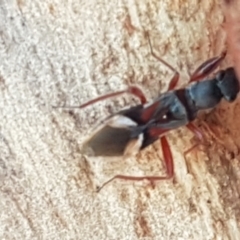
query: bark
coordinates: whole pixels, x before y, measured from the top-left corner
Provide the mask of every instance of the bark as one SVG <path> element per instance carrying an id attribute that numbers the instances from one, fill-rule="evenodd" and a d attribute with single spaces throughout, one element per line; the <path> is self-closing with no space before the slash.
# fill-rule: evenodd
<path id="1" fill-rule="evenodd" d="M 85 158 L 81 153 L 81 144 L 91 131 L 92 127 L 103 118 L 127 106 L 136 104 L 136 100 L 129 96 L 125 96 L 105 101 L 82 110 L 78 109 L 56 109 L 51 106 L 77 105 L 105 93 L 122 89 L 131 84 L 139 85 L 146 93 L 149 99 L 155 98 L 159 93 L 165 91 L 172 75 L 170 71 L 151 56 L 145 33 L 149 32 L 155 52 L 176 68 L 181 74 L 180 86 L 187 83 L 189 73 L 207 59 L 219 55 L 225 48 L 225 33 L 222 26 L 223 15 L 218 1 L 179 1 L 160 0 L 148 1 L 102 0 L 74 1 L 0 0 L 0 51 L 1 55 L 0 70 L 0 106 L 1 110 L 0 133 L 0 196 L 1 200 L 0 239 L 187 239 L 240 239 L 239 224 L 240 215 L 239 196 L 240 160 L 239 156 L 240 134 L 239 124 L 240 114 L 239 99 L 232 104 L 223 101 L 216 109 L 201 115 L 196 123 L 205 134 L 206 145 L 189 153 L 185 159 L 183 153 L 197 141 L 185 127 L 171 132 L 167 136 L 173 152 L 175 168 L 175 181 L 161 181 L 152 185 L 147 182 L 133 182 L 117 180 L 106 186 L 100 193 L 96 193 L 96 187 L 116 174 L 149 175 L 164 175 L 165 169 L 162 160 L 161 150 L 158 142 L 140 153 L 137 157 L 127 160 L 100 159 L 94 160 Z M 232 64 L 228 55 L 220 67 L 223 69 Z"/>

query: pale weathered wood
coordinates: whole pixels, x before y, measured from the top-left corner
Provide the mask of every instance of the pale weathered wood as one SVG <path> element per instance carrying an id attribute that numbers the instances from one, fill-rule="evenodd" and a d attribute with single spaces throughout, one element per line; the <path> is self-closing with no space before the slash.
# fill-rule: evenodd
<path id="1" fill-rule="evenodd" d="M 222 27 L 223 17 L 218 1 L 173 1 L 165 0 L 143 1 L 111 0 L 113 1 L 91 0 L 72 1 L 0 0 L 0 7 L 0 107 L 1 111 L 0 132 L 0 196 L 1 200 L 0 231 L 0 239 L 161 239 L 166 240 L 185 239 L 240 239 L 239 226 L 239 162 L 240 132 L 239 125 L 240 113 L 239 100 L 230 105 L 224 102 L 215 110 L 203 115 L 198 123 L 207 136 L 207 146 L 204 151 L 191 152 L 185 162 L 182 153 L 191 146 L 192 135 L 184 128 L 171 132 L 168 136 L 173 151 L 176 170 L 175 182 L 167 181 L 156 183 L 154 188 L 146 182 L 138 183 L 116 181 L 104 188 L 99 194 L 94 193 L 96 187 L 117 173 L 131 173 L 136 175 L 151 174 L 165 174 L 161 161 L 161 152 L 157 143 L 140 153 L 137 158 L 126 161 L 117 161 L 106 159 L 97 160 L 85 159 L 81 154 L 80 148 L 91 127 L 99 120 L 129 104 L 134 104 L 133 99 L 126 96 L 97 104 L 84 110 L 72 110 L 52 109 L 51 105 L 77 105 L 106 92 L 123 89 L 130 84 L 137 84 L 144 89 L 149 99 L 164 91 L 172 74 L 151 56 L 147 40 L 144 36 L 144 31 L 149 31 L 155 51 L 179 70 L 182 75 L 181 84 L 187 83 L 188 72 L 193 71 L 202 61 L 219 54 L 225 49 L 225 34 Z M 217 140 L 204 129 L 210 126 L 219 135 Z M 231 64 L 227 57 L 221 67 L 223 68 Z"/>

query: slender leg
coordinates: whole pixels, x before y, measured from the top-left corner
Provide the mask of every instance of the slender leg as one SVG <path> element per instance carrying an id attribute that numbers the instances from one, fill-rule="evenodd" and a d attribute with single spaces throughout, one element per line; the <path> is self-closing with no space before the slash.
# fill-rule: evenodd
<path id="1" fill-rule="evenodd" d="M 142 104 L 144 104 L 148 101 L 147 100 L 144 94 L 141 89 L 135 86 L 130 86 L 125 90 L 112 93 L 107 94 L 94 99 L 87 102 L 79 106 L 65 106 L 60 108 L 84 108 L 97 102 L 113 97 L 121 95 L 125 93 L 129 93 L 139 98 Z M 53 108 L 57 108 L 59 107 L 55 107 Z"/>
<path id="2" fill-rule="evenodd" d="M 95 99 L 89 101 L 84 104 L 80 105 L 80 108 L 83 108 L 90 105 L 95 103 L 99 101 L 105 100 L 105 99 L 113 97 L 124 94 L 124 93 L 128 93 L 132 94 L 140 99 L 141 103 L 144 104 L 147 102 L 146 98 L 144 94 L 141 89 L 135 86 L 131 86 L 126 89 L 127 90 L 119 91 L 114 93 L 110 93 L 99 97 Z"/>
<path id="3" fill-rule="evenodd" d="M 215 57 L 208 60 L 203 63 L 195 70 L 193 74 L 192 73 L 190 79 L 189 83 L 192 82 L 201 80 L 216 69 L 220 64 L 223 59 L 224 59 L 226 55 L 226 51 L 224 51 L 219 57 Z M 150 39 L 148 33 L 147 35 L 150 47 L 151 53 L 153 56 L 154 57 L 167 67 L 174 72 L 174 75 L 170 82 L 168 89 L 168 91 L 173 90 L 176 86 L 179 80 L 179 76 L 180 76 L 177 70 L 161 58 L 154 53 L 153 50 Z"/>
<path id="4" fill-rule="evenodd" d="M 191 148 L 184 152 L 184 156 L 186 160 L 186 155 L 190 153 L 192 150 L 200 145 L 204 145 L 204 138 L 201 130 L 194 125 L 193 123 L 190 123 L 186 125 L 187 128 L 193 132 L 196 137 L 201 141 L 199 142 L 198 142 L 191 147 Z M 223 141 L 217 136 L 211 128 L 212 127 L 208 126 L 205 122 L 202 122 L 207 131 L 211 136 L 211 137 L 215 139 L 219 144 L 224 145 Z"/>
<path id="5" fill-rule="evenodd" d="M 179 80 L 180 75 L 177 70 L 161 58 L 154 53 L 151 43 L 149 36 L 150 35 L 147 35 L 150 47 L 151 54 L 159 61 L 167 67 L 172 71 L 174 72 L 174 75 L 171 80 L 167 91 L 173 90 L 176 86 Z"/>
<path id="6" fill-rule="evenodd" d="M 190 79 L 189 83 L 191 82 L 198 81 L 204 79 L 207 75 L 211 73 L 220 65 L 221 61 L 225 58 L 226 54 L 226 52 L 223 52 L 219 57 L 215 57 L 208 60 L 203 63 L 195 70 L 193 74 L 192 73 Z"/>
<path id="7" fill-rule="evenodd" d="M 201 130 L 192 123 L 188 123 L 186 126 L 189 130 L 193 132 L 196 137 L 200 140 L 200 144 L 199 142 L 195 144 L 189 149 L 184 152 L 184 157 L 186 161 L 186 156 L 197 147 L 201 144 L 203 144 L 204 138 L 202 133 Z"/>
<path id="8" fill-rule="evenodd" d="M 213 139 L 214 139 L 220 144 L 224 146 L 224 142 L 220 139 L 222 138 L 219 138 L 212 128 L 205 122 L 204 121 L 200 124 L 204 125 L 204 126 L 206 130 Z"/>
<path id="9" fill-rule="evenodd" d="M 195 134 L 196 138 L 197 137 L 202 143 L 204 139 L 203 136 L 203 135 L 201 131 L 201 130 L 192 123 L 191 122 L 187 124 L 186 127 Z"/>
<path id="10" fill-rule="evenodd" d="M 172 78 L 169 84 L 167 92 L 168 91 L 174 90 L 179 80 L 180 76 L 178 72 L 176 72 Z"/>
<path id="11" fill-rule="evenodd" d="M 161 140 L 161 145 L 163 153 L 163 157 L 165 162 L 166 168 L 167 176 L 162 179 L 171 179 L 173 177 L 174 173 L 174 166 L 172 154 L 169 144 L 166 138 L 166 136 L 162 136 L 164 137 L 161 137 L 160 142 Z"/>
<path id="12" fill-rule="evenodd" d="M 148 180 L 151 182 L 153 182 L 159 180 L 165 180 L 170 179 L 173 177 L 174 171 L 173 159 L 169 144 L 165 136 L 164 136 L 160 138 L 162 150 L 163 150 L 163 157 L 165 162 L 166 168 L 166 172 L 167 172 L 166 176 L 141 176 L 135 176 L 117 175 L 115 176 L 106 182 L 101 186 L 97 188 L 97 192 L 98 192 L 104 187 L 111 182 L 116 179 L 128 180 L 133 181 L 137 181 Z"/>

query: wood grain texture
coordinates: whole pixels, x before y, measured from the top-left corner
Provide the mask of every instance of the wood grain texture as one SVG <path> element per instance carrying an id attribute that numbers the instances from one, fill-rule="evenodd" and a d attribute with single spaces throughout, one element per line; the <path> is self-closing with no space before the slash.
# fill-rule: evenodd
<path id="1" fill-rule="evenodd" d="M 191 147 L 193 135 L 184 128 L 169 133 L 168 138 L 173 152 L 176 171 L 175 180 L 158 182 L 153 186 L 146 182 L 134 182 L 115 181 L 103 189 L 98 195 L 95 191 L 96 187 L 119 172 L 137 175 L 155 174 L 164 174 L 161 151 L 158 143 L 141 152 L 137 157 L 126 161 L 119 161 L 108 159 L 86 159 L 81 153 L 81 144 L 97 121 L 122 108 L 137 102 L 131 97 L 125 96 L 109 101 L 105 101 L 82 110 L 53 109 L 52 105 L 78 105 L 92 98 L 108 92 L 123 89 L 132 83 L 142 87 L 150 100 L 165 90 L 172 74 L 151 56 L 145 32 L 149 31 L 155 51 L 179 70 L 182 76 L 181 86 L 187 82 L 188 74 L 206 59 L 218 55 L 226 48 L 221 7 L 217 1 L 173 0 L 154 0 L 150 1 L 136 0 L 80 0 L 74 1 L 0 0 L 0 109 L 1 113 L 0 130 L 0 209 L 0 239 L 161 239 L 165 240 L 196 239 L 200 240 L 213 239 L 240 239 L 239 224 L 240 217 L 239 195 L 240 159 L 239 155 L 240 139 L 239 121 L 240 117 L 239 100 L 232 104 L 222 102 L 218 108 L 202 115 L 197 123 L 206 136 L 206 145 L 203 151 L 194 151 L 184 159 L 183 152 Z M 228 56 L 220 67 L 224 68 L 231 65 Z M 210 126 L 217 138 L 208 131 Z"/>

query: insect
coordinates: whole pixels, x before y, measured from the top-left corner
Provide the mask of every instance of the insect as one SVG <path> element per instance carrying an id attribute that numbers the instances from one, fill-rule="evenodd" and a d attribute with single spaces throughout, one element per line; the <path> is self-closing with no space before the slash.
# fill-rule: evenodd
<path id="1" fill-rule="evenodd" d="M 101 186 L 98 191 L 115 179 L 120 179 L 138 181 L 146 179 L 152 182 L 158 180 L 172 179 L 174 172 L 174 168 L 173 159 L 170 147 L 166 137 L 168 131 L 184 126 L 191 130 L 198 138 L 202 139 L 202 132 L 191 122 L 197 117 L 197 113 L 201 110 L 212 108 L 219 104 L 222 98 L 230 102 L 235 100 L 239 91 L 239 84 L 233 68 L 229 68 L 218 72 L 214 78 L 202 81 L 205 77 L 216 69 L 227 53 L 225 51 L 218 57 L 211 58 L 199 66 L 190 77 L 189 84 L 186 88 L 182 88 L 174 90 L 179 80 L 180 75 L 173 67 L 155 54 L 149 38 L 148 38 L 152 56 L 174 72 L 173 76 L 168 87 L 167 92 L 160 94 L 155 100 L 148 102 L 142 90 L 135 86 L 130 86 L 125 90 L 107 94 L 87 102 L 75 108 L 84 108 L 97 102 L 126 93 L 132 94 L 140 99 L 140 104 L 120 111 L 106 118 L 104 122 L 100 125 L 84 143 L 82 149 L 83 153 L 90 156 L 126 156 L 133 155 L 150 145 L 158 139 L 160 139 L 166 170 L 166 176 L 136 176 L 116 175 Z"/>
<path id="2" fill-rule="evenodd" d="M 227 34 L 227 44 L 228 50 L 233 60 L 235 70 L 239 80 L 240 78 L 240 34 L 239 36 L 240 30 L 240 14 L 239 16 L 240 8 L 240 2 L 237 0 L 223 0 L 222 8 L 224 13 L 225 19 L 224 27 Z"/>

